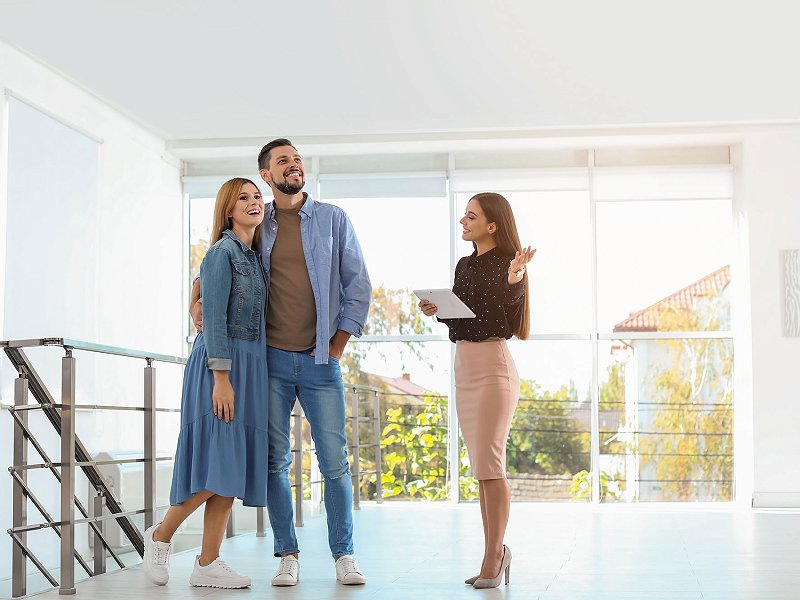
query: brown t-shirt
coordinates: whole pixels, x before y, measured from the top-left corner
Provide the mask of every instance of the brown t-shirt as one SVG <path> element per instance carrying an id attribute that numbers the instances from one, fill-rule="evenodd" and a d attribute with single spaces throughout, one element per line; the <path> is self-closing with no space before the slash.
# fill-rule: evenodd
<path id="1" fill-rule="evenodd" d="M 275 217 L 278 225 L 277 234 L 270 256 L 270 279 L 266 325 L 266 341 L 268 346 L 290 351 L 302 351 L 314 347 L 316 342 L 316 307 L 301 240 L 299 207 L 295 209 L 280 209 L 275 207 Z"/>

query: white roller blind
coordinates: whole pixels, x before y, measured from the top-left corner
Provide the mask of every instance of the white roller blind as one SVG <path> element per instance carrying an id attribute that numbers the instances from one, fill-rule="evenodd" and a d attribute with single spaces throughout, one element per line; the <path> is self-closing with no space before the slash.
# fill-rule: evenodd
<path id="1" fill-rule="evenodd" d="M 630 167 L 595 168 L 593 172 L 594 186 L 594 198 L 598 201 L 649 200 L 730 199 L 733 193 L 732 166 L 728 165 L 709 166 Z"/>
<path id="2" fill-rule="evenodd" d="M 240 174 L 238 175 L 218 175 L 184 176 L 182 180 L 184 193 L 192 197 L 207 197 L 214 198 L 223 183 L 235 177 L 241 177 L 252 180 L 262 192 L 268 202 L 271 198 L 271 194 L 269 190 L 269 186 L 256 174 Z M 304 189 L 309 192 L 314 189 L 314 179 L 306 173 L 306 183 Z"/>
<path id="3" fill-rule="evenodd" d="M 521 191 L 571 191 L 588 189 L 588 168 L 565 168 L 563 169 L 517 169 L 473 170 L 457 171 L 451 175 L 451 188 L 456 192 L 494 191 L 498 192 Z"/>
<path id="4" fill-rule="evenodd" d="M 441 197 L 447 195 L 447 187 L 445 175 L 441 174 L 402 174 L 382 176 L 367 176 L 363 177 L 320 175 L 320 201 L 353 198 L 364 198 Z"/>
<path id="5" fill-rule="evenodd" d="M 9 107 L 8 192 L 7 240 L 1 241 L 6 244 L 4 327 L 4 339 L 59 336 L 94 340 L 97 284 L 97 228 L 99 149 L 98 142 L 20 100 L 11 97 Z"/>

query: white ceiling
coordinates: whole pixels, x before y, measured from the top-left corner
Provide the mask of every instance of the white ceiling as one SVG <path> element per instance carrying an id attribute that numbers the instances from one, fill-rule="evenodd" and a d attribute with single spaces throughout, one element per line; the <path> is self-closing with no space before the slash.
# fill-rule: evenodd
<path id="1" fill-rule="evenodd" d="M 220 0 L 0 0 L 0 37 L 57 70 L 168 140 L 228 140 L 286 135 L 295 136 L 561 129 L 603 126 L 782 121 L 800 121 L 800 79 L 796 75 L 800 44 L 793 1 L 677 0 L 657 4 L 643 1 L 433 0 L 318 0 L 314 1 Z"/>

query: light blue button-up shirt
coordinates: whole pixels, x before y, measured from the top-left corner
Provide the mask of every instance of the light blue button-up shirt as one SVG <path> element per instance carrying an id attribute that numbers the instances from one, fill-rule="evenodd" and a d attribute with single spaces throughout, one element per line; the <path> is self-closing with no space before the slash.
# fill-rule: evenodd
<path id="1" fill-rule="evenodd" d="M 361 337 L 366 321 L 371 298 L 371 285 L 361 249 L 351 222 L 344 211 L 337 206 L 315 201 L 308 195 L 300 211 L 300 226 L 302 246 L 315 301 L 317 317 L 316 331 L 315 364 L 327 364 L 329 357 L 329 342 L 338 329 L 345 331 L 356 337 Z M 278 230 L 274 201 L 266 205 L 261 244 L 262 259 L 269 287 L 270 258 Z"/>

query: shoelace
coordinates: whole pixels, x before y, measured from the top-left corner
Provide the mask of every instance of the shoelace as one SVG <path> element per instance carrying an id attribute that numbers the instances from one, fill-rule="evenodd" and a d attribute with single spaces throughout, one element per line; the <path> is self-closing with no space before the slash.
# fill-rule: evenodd
<path id="1" fill-rule="evenodd" d="M 217 564 L 228 573 L 231 574 L 238 575 L 224 560 L 220 559 L 218 559 Z"/>
<path id="2" fill-rule="evenodd" d="M 341 564 L 345 573 L 345 574 L 354 573 L 360 573 L 357 567 L 354 559 L 350 558 L 341 558 L 339 561 Z"/>
<path id="3" fill-rule="evenodd" d="M 160 565 L 165 565 L 167 562 L 169 554 L 169 547 L 165 548 L 155 543 L 154 548 L 154 560 L 155 564 Z"/>
<path id="4" fill-rule="evenodd" d="M 294 567 L 297 562 L 289 560 L 283 557 L 280 562 L 278 571 L 278 575 L 286 574 L 294 576 L 295 575 L 294 571 L 295 571 Z"/>

